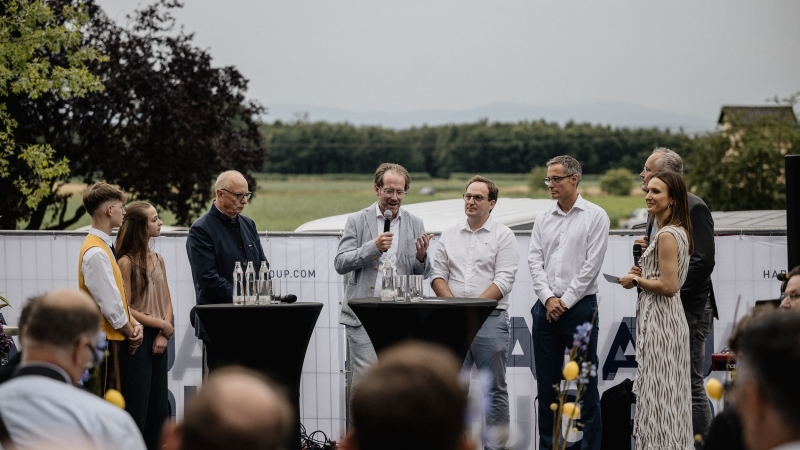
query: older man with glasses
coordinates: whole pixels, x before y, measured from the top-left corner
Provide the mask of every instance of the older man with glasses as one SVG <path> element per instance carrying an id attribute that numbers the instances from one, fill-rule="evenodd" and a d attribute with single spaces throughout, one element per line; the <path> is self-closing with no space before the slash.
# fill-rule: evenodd
<path id="1" fill-rule="evenodd" d="M 355 386 L 365 371 L 377 358 L 370 340 L 360 321 L 348 306 L 347 301 L 354 298 L 381 297 L 382 274 L 380 267 L 380 258 L 385 253 L 390 257 L 397 274 L 429 276 L 431 264 L 427 256 L 428 245 L 432 235 L 426 234 L 423 221 L 400 207 L 412 182 L 407 170 L 399 164 L 385 163 L 379 166 L 374 175 L 374 191 L 378 200 L 368 207 L 350 216 L 347 221 L 334 261 L 335 271 L 345 276 L 345 301 L 342 306 L 339 321 L 345 326 L 347 343 L 349 350 L 348 366 L 352 374 L 351 386 Z M 387 211 L 391 214 L 389 231 L 384 231 Z"/>
<path id="2" fill-rule="evenodd" d="M 515 278 L 520 256 L 515 236 L 507 226 L 491 219 L 490 215 L 497 201 L 499 190 L 495 183 L 483 176 L 475 176 L 468 180 L 464 196 L 466 220 L 444 231 L 437 247 L 432 276 L 432 288 L 439 297 L 485 298 L 497 300 L 496 308 L 481 326 L 470 347 L 463 365 L 464 371 L 470 371 L 474 364 L 486 382 L 482 385 L 484 396 L 487 400 L 484 448 L 488 450 L 503 449 L 508 439 L 510 418 L 506 376 L 507 358 L 510 340 L 509 297 Z"/>
<path id="3" fill-rule="evenodd" d="M 252 261 L 257 271 L 262 261 L 267 261 L 253 220 L 241 214 L 251 195 L 246 178 L 239 171 L 226 171 L 218 176 L 215 186 L 216 197 L 208 212 L 195 221 L 189 231 L 186 246 L 194 284 L 197 304 L 232 303 L 232 276 L 236 261 L 242 263 L 243 268 L 247 266 L 247 261 Z M 199 319 L 195 317 L 195 333 L 205 344 L 209 343 L 209 338 Z M 205 350 L 206 366 L 213 366 L 215 356 L 206 345 Z"/>

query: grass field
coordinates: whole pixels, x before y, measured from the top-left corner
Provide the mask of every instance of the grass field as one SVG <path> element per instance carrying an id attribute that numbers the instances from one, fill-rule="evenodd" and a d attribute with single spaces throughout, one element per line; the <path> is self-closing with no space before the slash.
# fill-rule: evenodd
<path id="1" fill-rule="evenodd" d="M 320 176 L 265 174 L 255 174 L 259 187 L 243 213 L 254 220 L 259 230 L 278 231 L 292 231 L 305 222 L 323 217 L 354 212 L 377 200 L 372 187 L 372 175 L 324 175 Z M 413 182 L 404 204 L 409 204 L 428 201 L 458 198 L 463 194 L 466 180 L 472 175 L 464 174 L 452 174 L 450 179 L 423 178 Z M 642 195 L 624 196 L 607 196 L 602 194 L 598 187 L 597 176 L 586 175 L 579 187 L 585 198 L 604 208 L 610 216 L 613 228 L 617 227 L 620 220 L 625 219 L 633 209 L 645 206 Z M 500 187 L 500 197 L 522 197 L 549 198 L 547 191 L 529 192 L 528 174 L 484 174 Z M 79 186 L 75 188 L 76 194 L 70 200 L 67 218 L 80 206 Z M 174 225 L 174 216 L 168 212 L 161 212 L 161 217 L 166 225 Z M 434 187 L 436 195 L 420 195 L 419 189 L 426 186 Z M 90 223 L 89 217 L 85 216 L 70 229 L 80 228 Z M 52 220 L 44 225 L 51 225 Z"/>

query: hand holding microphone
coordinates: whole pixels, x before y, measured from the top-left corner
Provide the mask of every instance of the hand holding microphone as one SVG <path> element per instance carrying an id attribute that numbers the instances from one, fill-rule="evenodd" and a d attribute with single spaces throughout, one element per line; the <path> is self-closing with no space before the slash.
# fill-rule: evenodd
<path id="1" fill-rule="evenodd" d="M 639 261 L 642 255 L 642 247 L 640 244 L 636 243 L 633 247 L 633 251 L 634 265 L 637 267 L 641 267 Z"/>
<path id="2" fill-rule="evenodd" d="M 375 239 L 375 243 L 379 251 L 385 252 L 391 247 L 393 234 L 390 232 L 392 213 L 388 208 L 384 213 L 384 231 Z"/>

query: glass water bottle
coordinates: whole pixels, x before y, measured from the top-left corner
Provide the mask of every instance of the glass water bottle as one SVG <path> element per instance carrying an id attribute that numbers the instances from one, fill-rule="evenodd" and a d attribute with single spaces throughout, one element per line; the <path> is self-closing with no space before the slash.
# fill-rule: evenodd
<path id="1" fill-rule="evenodd" d="M 244 274 L 241 265 L 240 261 L 236 261 L 232 279 L 233 289 L 232 288 L 233 296 L 233 305 L 242 305 L 244 302 Z"/>

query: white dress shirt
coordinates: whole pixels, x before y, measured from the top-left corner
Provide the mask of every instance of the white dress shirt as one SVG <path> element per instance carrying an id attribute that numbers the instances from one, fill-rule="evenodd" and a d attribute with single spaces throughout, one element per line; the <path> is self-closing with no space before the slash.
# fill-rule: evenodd
<path id="1" fill-rule="evenodd" d="M 0 411 L 11 438 L 20 450 L 47 448 L 60 448 L 66 445 L 70 448 L 90 448 L 104 450 L 144 450 L 145 446 L 141 434 L 131 416 L 124 410 L 94 395 L 66 382 L 39 375 L 26 375 L 14 378 L 0 385 Z"/>
<path id="2" fill-rule="evenodd" d="M 528 260 L 534 291 L 543 305 L 549 297 L 559 297 L 570 308 L 585 296 L 597 293 L 598 289 L 597 279 L 603 262 L 607 246 L 610 221 L 605 211 L 601 208 L 578 195 L 578 199 L 568 213 L 564 213 L 557 203 L 537 216 L 532 232 Z"/>
<path id="3" fill-rule="evenodd" d="M 515 236 L 506 225 L 494 221 L 490 218 L 479 228 L 472 232 L 467 220 L 445 230 L 440 237 L 433 263 L 431 281 L 441 277 L 447 284 L 455 297 L 477 298 L 494 283 L 503 295 L 496 309 L 508 310 L 509 305 L 508 296 L 513 286 L 520 256 Z"/>
<path id="4" fill-rule="evenodd" d="M 396 257 L 398 248 L 400 223 L 402 216 L 402 209 L 398 209 L 397 217 L 390 222 L 390 231 L 393 235 L 392 243 L 386 254 L 390 259 L 396 275 L 402 275 L 397 272 L 397 261 Z M 377 277 L 375 282 L 374 297 L 381 297 L 382 282 L 383 276 L 382 272 L 383 262 L 383 256 L 379 259 Z M 377 203 L 376 203 L 375 207 L 377 218 L 379 235 L 384 232 L 385 218 Z M 409 274 L 401 274 L 405 275 Z"/>
<path id="5" fill-rule="evenodd" d="M 120 329 L 129 321 L 124 308 L 121 294 L 117 286 L 110 261 L 104 249 L 97 247 L 92 247 L 85 252 L 82 263 L 84 282 L 91 295 L 100 308 L 101 312 L 114 329 Z M 101 238 L 110 249 L 112 245 L 111 237 L 102 231 L 90 227 L 88 233 Z"/>

